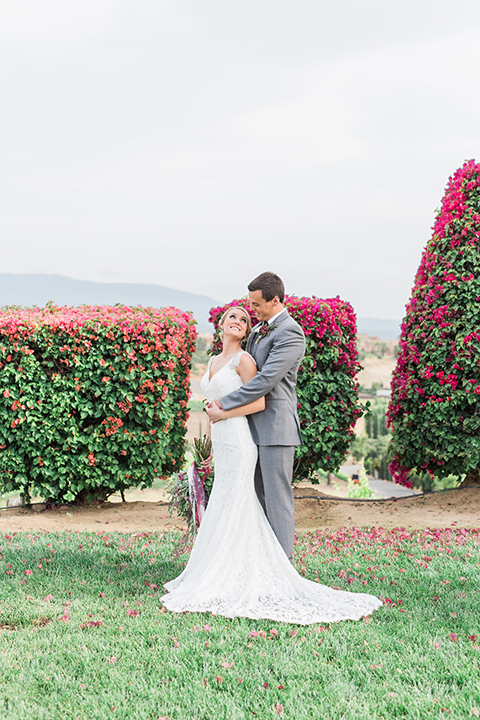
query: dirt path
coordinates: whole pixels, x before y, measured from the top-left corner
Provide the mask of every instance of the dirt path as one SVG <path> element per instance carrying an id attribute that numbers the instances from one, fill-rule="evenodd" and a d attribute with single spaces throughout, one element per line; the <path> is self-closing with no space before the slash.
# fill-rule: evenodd
<path id="1" fill-rule="evenodd" d="M 416 497 L 398 499 L 393 501 L 363 502 L 352 500 L 329 499 L 315 488 L 304 487 L 295 489 L 296 526 L 299 531 L 320 528 L 336 529 L 346 527 L 380 526 L 385 528 L 404 527 L 408 529 L 439 528 L 480 528 L 480 487 L 456 490 Z M 55 510 L 46 510 L 44 505 L 34 505 L 28 508 L 9 508 L 0 510 L 0 532 L 9 533 L 17 531 L 61 531 L 65 530 L 107 532 L 151 532 L 186 528 L 181 518 L 170 516 L 167 505 L 163 497 L 159 500 L 152 494 L 151 501 L 133 500 L 125 503 L 117 502 L 108 502 L 98 506 L 77 507 L 63 506 Z M 300 498 L 305 495 L 314 497 Z"/>
<path id="2" fill-rule="evenodd" d="M 480 527 L 480 488 L 470 488 L 430 494 L 426 496 L 418 496 L 371 502 L 349 501 L 334 499 L 319 500 L 315 499 L 296 500 L 296 523 L 300 529 L 312 529 L 318 527 L 337 529 L 341 527 L 364 526 L 374 526 L 387 528 L 402 527 L 412 529 L 458 527 L 471 529 Z M 312 495 L 310 491 L 303 494 Z"/>

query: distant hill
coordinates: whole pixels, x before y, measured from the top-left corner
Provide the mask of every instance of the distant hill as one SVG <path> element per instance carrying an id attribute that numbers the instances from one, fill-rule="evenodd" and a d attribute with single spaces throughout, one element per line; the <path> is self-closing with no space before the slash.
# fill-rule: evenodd
<path id="1" fill-rule="evenodd" d="M 397 339 L 400 335 L 401 320 L 389 319 L 367 318 L 357 318 L 357 329 L 359 333 L 377 337 L 383 340 L 392 340 Z"/>
<path id="2" fill-rule="evenodd" d="M 77 306 L 82 304 L 97 305 L 112 305 L 116 303 L 157 307 L 173 306 L 183 310 L 192 312 L 197 322 L 199 332 L 212 332 L 212 327 L 208 320 L 210 309 L 221 304 L 218 300 L 206 296 L 151 284 L 117 283 L 106 283 L 78 280 L 55 274 L 0 274 L 0 307 L 5 305 L 42 306 L 51 301 L 59 305 Z M 399 335 L 401 321 L 375 318 L 357 318 L 358 332 L 379 337 L 384 340 L 396 339 Z"/>
<path id="3" fill-rule="evenodd" d="M 0 274 L 0 305 L 44 306 L 49 300 L 59 305 L 77 306 L 82 304 L 95 305 L 113 305 L 117 303 L 128 305 L 138 305 L 156 307 L 174 306 L 182 310 L 192 312 L 198 324 L 198 331 L 209 332 L 212 327 L 207 321 L 210 309 L 221 304 L 218 300 L 205 296 L 151 284 L 113 283 L 105 283 L 77 280 L 60 275 L 34 274 Z"/>

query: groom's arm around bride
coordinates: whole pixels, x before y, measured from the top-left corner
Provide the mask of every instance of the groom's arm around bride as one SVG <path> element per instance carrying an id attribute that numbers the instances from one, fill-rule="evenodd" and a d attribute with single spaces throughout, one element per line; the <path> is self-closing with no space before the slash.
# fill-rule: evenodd
<path id="1" fill-rule="evenodd" d="M 217 406 L 207 410 L 213 422 L 222 419 L 222 409 L 226 411 L 252 402 L 265 395 L 265 411 L 248 416 L 252 437 L 258 448 L 258 459 L 255 475 L 255 486 L 257 494 L 276 536 L 287 554 L 291 558 L 294 535 L 294 503 L 291 485 L 293 469 L 294 447 L 302 443 L 297 410 L 296 385 L 298 368 L 305 353 L 305 337 L 302 329 L 290 316 L 283 306 L 284 296 L 283 282 L 275 273 L 266 272 L 254 279 L 248 286 L 250 306 L 260 322 L 254 329 L 248 343 L 247 350 L 254 358 L 259 371 L 250 381 L 237 390 L 221 398 Z"/>

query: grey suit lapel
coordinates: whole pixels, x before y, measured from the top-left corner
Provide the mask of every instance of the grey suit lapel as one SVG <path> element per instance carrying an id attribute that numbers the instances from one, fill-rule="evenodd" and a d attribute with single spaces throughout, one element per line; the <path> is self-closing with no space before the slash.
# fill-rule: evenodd
<path id="1" fill-rule="evenodd" d="M 247 344 L 247 351 L 253 357 L 255 356 L 255 352 L 256 345 L 255 341 L 257 337 L 257 332 L 253 332 L 253 328 Z"/>

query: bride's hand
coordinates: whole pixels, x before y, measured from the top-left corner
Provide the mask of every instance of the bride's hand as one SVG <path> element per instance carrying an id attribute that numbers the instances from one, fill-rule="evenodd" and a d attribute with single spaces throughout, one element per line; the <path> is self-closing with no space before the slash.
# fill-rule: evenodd
<path id="1" fill-rule="evenodd" d="M 210 454 L 206 459 L 202 461 L 201 466 L 201 467 L 204 471 L 208 470 L 211 464 L 211 462 L 213 458 L 213 454 L 211 452 Z"/>
<path id="2" fill-rule="evenodd" d="M 222 419 L 223 413 L 223 409 L 219 405 L 218 401 L 211 401 L 205 408 L 209 418 L 212 423 L 215 423 Z"/>

